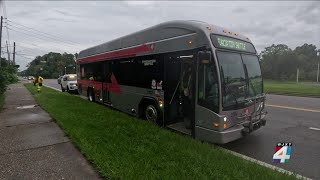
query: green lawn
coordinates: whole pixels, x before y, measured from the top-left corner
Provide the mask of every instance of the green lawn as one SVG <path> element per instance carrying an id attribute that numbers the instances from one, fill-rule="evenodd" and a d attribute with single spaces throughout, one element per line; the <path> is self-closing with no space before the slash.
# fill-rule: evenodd
<path id="1" fill-rule="evenodd" d="M 297 84 L 296 82 L 284 81 L 279 81 L 265 80 L 264 83 L 264 88 L 266 93 L 275 94 L 280 94 L 298 96 L 316 96 L 320 97 L 320 85 L 318 85 L 315 83 L 302 82 Z"/>
<path id="2" fill-rule="evenodd" d="M 51 116 L 64 130 L 71 140 L 94 166 L 104 178 L 136 179 L 247 179 L 295 179 L 295 177 L 286 175 L 251 162 L 247 161 L 223 151 L 220 147 L 201 142 L 172 132 L 145 121 L 138 119 L 96 103 L 92 103 L 79 97 L 60 92 L 44 87 L 42 93 L 37 93 L 34 87 L 30 84 L 25 84 L 42 108 L 48 112 Z"/>
<path id="3" fill-rule="evenodd" d="M 2 109 L 4 104 L 5 99 L 5 95 L 0 93 L 0 113 Z"/>

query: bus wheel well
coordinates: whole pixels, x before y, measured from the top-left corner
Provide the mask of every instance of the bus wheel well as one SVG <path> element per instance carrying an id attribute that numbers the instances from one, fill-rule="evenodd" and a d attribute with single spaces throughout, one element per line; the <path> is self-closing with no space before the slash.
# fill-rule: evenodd
<path id="1" fill-rule="evenodd" d="M 146 97 L 142 99 L 139 104 L 138 114 L 140 118 L 144 118 L 145 108 L 149 105 L 155 105 L 153 106 L 157 107 L 157 103 L 155 99 L 154 98 L 150 98 Z"/>

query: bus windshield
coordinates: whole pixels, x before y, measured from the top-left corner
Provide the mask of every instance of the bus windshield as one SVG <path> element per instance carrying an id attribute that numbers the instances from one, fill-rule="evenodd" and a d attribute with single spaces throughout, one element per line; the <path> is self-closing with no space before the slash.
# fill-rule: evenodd
<path id="1" fill-rule="evenodd" d="M 222 81 L 223 103 L 223 107 L 225 108 L 245 103 L 248 99 L 262 94 L 262 80 L 260 67 L 259 62 L 257 56 L 253 55 L 243 55 L 239 53 L 226 52 L 218 51 L 217 54 L 220 66 Z"/>

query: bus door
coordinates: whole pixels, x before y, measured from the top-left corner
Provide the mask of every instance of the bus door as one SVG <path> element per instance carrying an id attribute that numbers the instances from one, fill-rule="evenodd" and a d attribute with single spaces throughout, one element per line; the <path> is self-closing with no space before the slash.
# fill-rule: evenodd
<path id="1" fill-rule="evenodd" d="M 103 103 L 107 104 L 111 104 L 110 97 L 110 90 L 108 88 L 108 84 L 112 83 L 111 82 L 111 63 L 109 62 L 105 62 L 104 65 L 104 77 L 105 75 L 104 81 L 102 85 L 103 92 L 102 90 L 103 98 Z"/>
<path id="2" fill-rule="evenodd" d="M 195 82 L 196 66 L 195 59 L 194 55 L 189 55 L 187 56 L 180 56 L 181 62 L 181 66 L 180 87 L 180 97 L 182 105 L 181 109 L 182 107 L 183 120 L 186 128 L 191 130 L 191 131 L 192 136 L 194 134 L 195 114 Z"/>

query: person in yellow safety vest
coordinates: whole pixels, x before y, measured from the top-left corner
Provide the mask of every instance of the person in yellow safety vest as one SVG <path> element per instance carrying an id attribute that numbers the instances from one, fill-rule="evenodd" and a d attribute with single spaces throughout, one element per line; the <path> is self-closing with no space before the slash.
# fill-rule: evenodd
<path id="1" fill-rule="evenodd" d="M 38 75 L 36 78 L 35 83 L 36 81 L 37 91 L 37 92 L 41 92 L 41 90 L 42 84 L 44 79 L 42 77 Z"/>
<path id="2" fill-rule="evenodd" d="M 92 80 L 93 82 L 94 78 L 92 74 L 89 78 L 89 80 Z"/>

